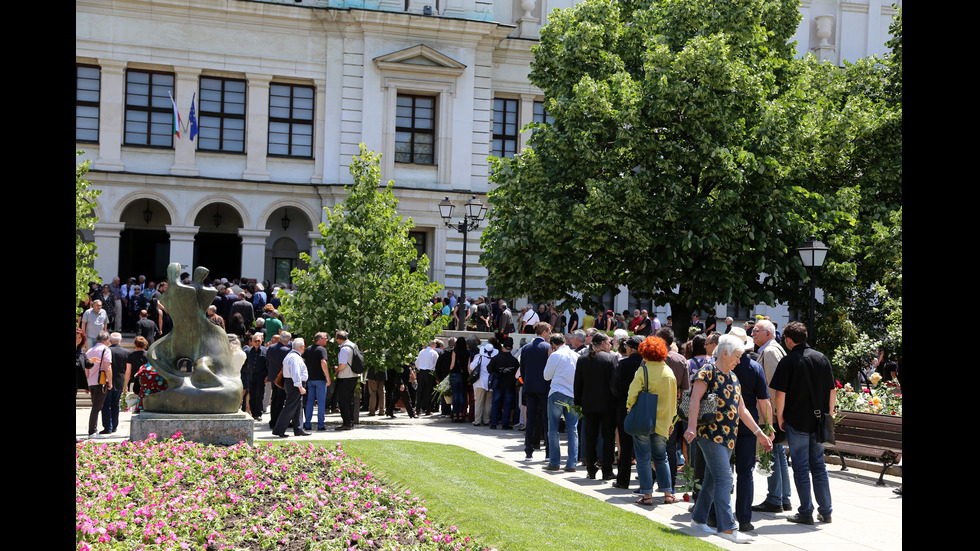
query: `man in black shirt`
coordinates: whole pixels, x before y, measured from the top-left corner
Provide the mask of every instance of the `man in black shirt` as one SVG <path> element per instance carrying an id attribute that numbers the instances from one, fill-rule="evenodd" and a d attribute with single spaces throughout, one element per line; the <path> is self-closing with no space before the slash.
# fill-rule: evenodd
<path id="1" fill-rule="evenodd" d="M 786 431 L 795 483 L 801 503 L 797 514 L 786 519 L 790 522 L 813 525 L 813 504 L 811 494 L 811 481 L 818 508 L 818 520 L 827 523 L 831 522 L 832 508 L 829 481 L 824 461 L 824 445 L 818 440 L 816 410 L 822 413 L 832 413 L 835 407 L 836 391 L 832 368 L 826 356 L 807 346 L 807 327 L 799 322 L 790 322 L 783 331 L 785 345 L 790 351 L 779 363 L 769 385 L 773 391 L 779 426 Z"/>
<path id="2" fill-rule="evenodd" d="M 267 349 L 262 344 L 262 334 L 251 335 L 250 345 L 245 348 L 246 359 L 242 369 L 242 379 L 247 382 L 247 390 L 249 399 L 248 408 L 252 416 L 256 421 L 260 420 L 262 413 L 266 378 L 268 374 L 267 365 Z"/>

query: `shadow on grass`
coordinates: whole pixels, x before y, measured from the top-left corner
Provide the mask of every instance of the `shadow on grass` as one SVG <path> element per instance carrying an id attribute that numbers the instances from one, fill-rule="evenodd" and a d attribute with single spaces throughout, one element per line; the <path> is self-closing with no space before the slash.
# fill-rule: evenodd
<path id="1" fill-rule="evenodd" d="M 649 519 L 573 491 L 458 446 L 410 441 L 384 440 L 349 440 L 342 443 L 345 452 L 362 460 L 377 477 L 394 488 L 424 498 L 431 514 L 442 523 L 456 525 L 461 533 L 503 550 L 525 550 L 674 549 L 719 549 L 712 544 L 654 522 Z"/>

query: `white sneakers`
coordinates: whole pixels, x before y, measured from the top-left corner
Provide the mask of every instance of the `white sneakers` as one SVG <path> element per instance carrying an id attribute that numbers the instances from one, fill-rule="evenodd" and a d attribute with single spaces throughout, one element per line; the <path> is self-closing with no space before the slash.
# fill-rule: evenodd
<path id="1" fill-rule="evenodd" d="M 736 529 L 730 533 L 720 532 L 716 534 L 725 539 L 737 544 L 747 544 L 751 542 L 754 538 L 745 534 L 741 533 Z"/>
<path id="2" fill-rule="evenodd" d="M 102 434 L 97 433 L 93 433 L 88 436 L 88 439 L 103 439 L 107 438 L 107 436 Z"/>
<path id="3" fill-rule="evenodd" d="M 717 534 L 718 532 L 716 529 L 711 527 L 706 524 L 697 522 L 693 520 L 691 522 L 691 527 L 699 530 L 709 534 Z"/>

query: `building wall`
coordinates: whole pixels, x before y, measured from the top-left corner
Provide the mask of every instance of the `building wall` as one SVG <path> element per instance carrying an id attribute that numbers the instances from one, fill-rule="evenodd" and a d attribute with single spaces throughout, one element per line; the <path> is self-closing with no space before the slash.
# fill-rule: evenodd
<path id="1" fill-rule="evenodd" d="M 325 208 L 342 201 L 350 163 L 360 143 L 383 154 L 382 178 L 395 180 L 400 213 L 413 219 L 416 229 L 425 234 L 431 277 L 458 291 L 464 263 L 469 294 L 485 291 L 486 270 L 478 264 L 479 232 L 469 233 L 463 258 L 463 235 L 445 227 L 436 206 L 445 196 L 455 201 L 458 213 L 472 196 L 486 203 L 494 98 L 518 99 L 520 127 L 532 121 L 533 103 L 543 95 L 527 81 L 532 47 L 550 10 L 572 6 L 573 0 L 308 0 L 296 1 L 202 0 L 80 0 L 76 2 L 76 64 L 99 68 L 98 140 L 75 143 L 93 163 L 88 177 L 103 193 L 96 206 L 100 222 L 93 233 L 100 253 L 95 266 L 104 279 L 138 274 L 121 272 L 120 261 L 133 256 L 119 247 L 154 230 L 167 237 L 153 245 L 164 262 L 179 261 L 189 269 L 194 261 L 195 241 L 208 240 L 212 247 L 240 247 L 240 262 L 211 275 L 273 279 L 277 244 L 293 251 L 316 253 L 312 243 Z M 174 100 L 185 123 L 192 101 L 200 115 L 201 78 L 227 78 L 245 81 L 244 152 L 228 153 L 200 151 L 184 132 L 169 148 L 125 145 L 127 72 L 144 70 L 174 74 Z M 811 52 L 835 64 L 883 51 L 892 10 L 887 0 L 856 1 L 808 0 L 801 5 L 802 21 L 797 36 L 800 55 Z M 315 90 L 312 157 L 292 158 L 269 155 L 270 88 L 282 84 L 309 86 Z M 399 93 L 436 97 L 435 165 L 395 162 L 396 104 Z M 617 296 L 616 311 L 626 309 L 627 294 Z M 518 144 L 523 148 L 529 133 L 522 132 Z"/>

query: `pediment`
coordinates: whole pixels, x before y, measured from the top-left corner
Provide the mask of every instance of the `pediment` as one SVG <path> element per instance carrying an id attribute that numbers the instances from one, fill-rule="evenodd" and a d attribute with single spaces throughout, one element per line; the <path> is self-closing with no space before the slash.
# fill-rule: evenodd
<path id="1" fill-rule="evenodd" d="M 406 72 L 458 76 L 466 69 L 465 65 L 438 51 L 423 44 L 418 45 L 377 57 L 373 60 L 380 69 Z"/>

